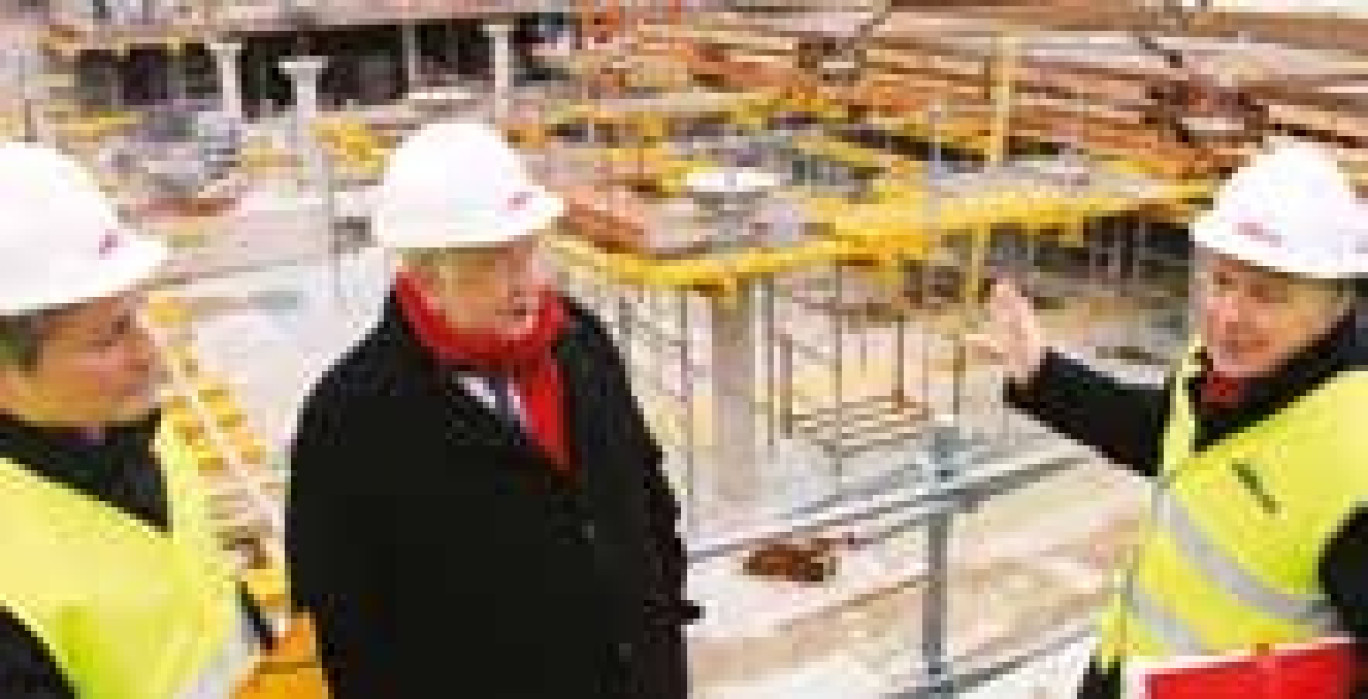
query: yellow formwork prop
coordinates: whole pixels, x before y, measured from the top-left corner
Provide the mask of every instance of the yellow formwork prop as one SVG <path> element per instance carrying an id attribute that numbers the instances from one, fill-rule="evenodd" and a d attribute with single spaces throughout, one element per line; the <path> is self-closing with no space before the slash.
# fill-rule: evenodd
<path id="1" fill-rule="evenodd" d="M 247 173 L 255 174 L 284 171 L 297 166 L 298 159 L 295 155 L 266 144 L 255 144 L 242 149 L 239 155 L 240 166 Z"/>
<path id="2" fill-rule="evenodd" d="M 315 128 L 318 139 L 328 151 L 338 162 L 343 174 L 367 177 L 378 175 L 382 169 L 387 152 L 385 146 L 377 132 L 364 122 L 348 119 L 337 119 L 320 122 Z"/>
<path id="3" fill-rule="evenodd" d="M 662 115 L 653 113 L 646 113 L 638 115 L 635 126 L 638 137 L 642 142 L 653 145 L 658 145 L 667 140 L 670 134 L 670 128 L 669 120 Z"/>
<path id="4" fill-rule="evenodd" d="M 0 134 L 7 139 L 17 138 L 23 134 L 24 130 L 24 120 L 21 116 L 0 115 Z"/>
<path id="5" fill-rule="evenodd" d="M 761 104 L 750 101 L 743 101 L 732 107 L 727 113 L 726 117 L 728 122 L 746 131 L 756 131 L 762 129 L 766 125 L 770 112 Z"/>
<path id="6" fill-rule="evenodd" d="M 989 225 L 981 225 L 972 231 L 969 261 L 963 277 L 963 285 L 960 298 L 965 320 L 971 319 L 978 306 L 979 292 L 987 275 L 987 262 L 993 228 Z"/>
<path id="7" fill-rule="evenodd" d="M 191 314 L 189 308 L 183 300 L 174 296 L 165 294 L 155 294 L 149 296 L 144 305 L 144 318 L 150 323 L 159 327 L 168 328 L 177 328 L 185 326 L 191 319 Z"/>
<path id="8" fill-rule="evenodd" d="M 75 87 L 75 77 L 69 73 L 54 73 L 49 72 L 39 74 L 36 78 L 37 85 L 44 89 L 52 90 L 65 89 Z"/>
<path id="9" fill-rule="evenodd" d="M 1131 212 L 1152 205 L 1185 206 L 1187 201 L 1207 195 L 1211 186 L 1205 183 L 1179 183 L 1162 186 L 1155 195 L 1147 197 L 1129 197 L 1111 193 L 1093 192 L 1074 193 L 1048 190 L 991 192 L 944 199 L 933 210 L 930 200 L 911 189 L 877 198 L 874 203 L 854 204 L 838 198 L 813 197 L 805 201 L 806 212 L 813 221 L 825 227 L 834 238 L 851 242 L 863 249 L 877 251 L 882 258 L 891 255 L 926 256 L 940 236 L 989 230 L 997 226 L 1012 226 L 1034 235 L 1056 235 L 1062 245 L 1082 245 L 1084 227 L 1088 221 Z"/>
<path id="10" fill-rule="evenodd" d="M 240 577 L 249 594 L 265 608 L 274 611 L 287 611 L 290 605 L 288 579 L 284 568 L 275 567 L 267 568 L 251 568 L 241 571 Z"/>
<path id="11" fill-rule="evenodd" d="M 76 138 L 85 138 L 95 140 L 102 138 L 114 132 L 131 126 L 136 123 L 136 118 L 130 115 L 112 114 L 96 114 L 83 117 L 74 117 L 60 124 L 59 129 L 66 135 Z"/>
<path id="12" fill-rule="evenodd" d="M 665 259 L 630 253 L 608 252 L 583 239 L 563 236 L 553 239 L 552 246 L 565 262 L 585 268 L 610 281 L 630 286 L 697 290 L 713 292 L 725 298 L 733 296 L 745 280 L 769 276 L 804 268 L 843 261 L 876 259 L 875 251 L 841 240 L 821 239 L 791 247 L 775 249 L 754 248 L 708 257 L 697 257 L 682 259 Z"/>
<path id="13" fill-rule="evenodd" d="M 656 183 L 660 190 L 667 195 L 676 196 L 682 193 L 688 176 L 697 170 L 714 168 L 718 167 L 718 163 L 711 159 L 702 157 L 683 158 L 679 157 L 672 157 L 664 161 Z"/>
<path id="14" fill-rule="evenodd" d="M 881 168 L 889 164 L 890 160 L 901 159 L 886 152 L 840 141 L 820 139 L 806 139 L 798 143 L 799 150 L 811 156 L 820 157 L 853 166 Z"/>
<path id="15" fill-rule="evenodd" d="M 513 143 L 520 147 L 532 150 L 540 150 L 546 147 L 550 141 L 547 124 L 539 121 L 514 126 L 508 130 L 508 136 Z"/>
<path id="16" fill-rule="evenodd" d="M 903 120 L 897 131 L 907 137 L 929 142 L 936 141 L 988 157 L 993 146 L 991 130 L 981 120 L 948 120 L 940 124 L 934 133 L 929 122 L 920 116 Z"/>

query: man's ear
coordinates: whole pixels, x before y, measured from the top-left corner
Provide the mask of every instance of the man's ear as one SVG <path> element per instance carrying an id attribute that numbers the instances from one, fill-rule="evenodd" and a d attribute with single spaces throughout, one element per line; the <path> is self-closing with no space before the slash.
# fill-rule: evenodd
<path id="1" fill-rule="evenodd" d="M 27 368 L 15 362 L 0 359 L 0 405 L 11 403 L 27 393 L 33 369 Z"/>

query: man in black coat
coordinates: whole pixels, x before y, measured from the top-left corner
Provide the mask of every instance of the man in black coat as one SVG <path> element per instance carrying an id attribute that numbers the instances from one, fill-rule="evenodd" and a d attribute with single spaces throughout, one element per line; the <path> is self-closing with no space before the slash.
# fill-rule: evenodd
<path id="1" fill-rule="evenodd" d="M 661 468 L 662 456 L 632 394 L 625 366 L 604 327 L 586 310 L 549 291 L 537 268 L 537 234 L 560 217 L 560 200 L 529 181 L 520 163 L 495 132 L 475 124 L 438 124 L 419 132 L 394 155 L 373 219 L 377 239 L 402 253 L 405 263 L 377 328 L 325 375 L 306 402 L 294 445 L 287 542 L 294 599 L 316 621 L 323 664 L 336 699 L 485 696 L 517 698 L 683 699 L 688 693 L 683 629 L 696 613 L 684 597 L 685 555 L 677 529 L 678 506 Z M 451 163 L 481 164 L 454 171 Z"/>

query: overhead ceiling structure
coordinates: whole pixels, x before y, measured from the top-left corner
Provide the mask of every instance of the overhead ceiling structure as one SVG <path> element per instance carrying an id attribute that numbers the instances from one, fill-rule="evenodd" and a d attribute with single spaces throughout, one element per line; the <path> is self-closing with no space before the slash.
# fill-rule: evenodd
<path id="1" fill-rule="evenodd" d="M 1211 0 L 1212 9 L 1233 12 L 1260 12 L 1283 13 L 1293 10 L 1302 13 L 1321 13 L 1368 18 L 1368 5 L 1359 0 Z"/>
<path id="2" fill-rule="evenodd" d="M 1096 32 L 1101 31 L 1142 32 L 1155 30 L 1166 16 L 1183 20 L 1175 29 L 1190 37 L 1236 38 L 1242 35 L 1257 41 L 1287 44 L 1306 48 L 1337 49 L 1368 52 L 1368 4 L 1352 0 L 1213 0 L 1209 10 L 1192 11 L 1192 3 L 1185 0 L 1171 6 L 1162 1 L 1090 3 L 1079 0 L 1055 0 L 1047 3 L 987 5 L 976 3 L 955 8 L 955 14 L 1008 22 L 1027 28 Z"/>
<path id="3" fill-rule="evenodd" d="M 1267 136 L 1281 132 L 1314 138 L 1338 148 L 1346 162 L 1368 162 L 1368 20 L 1316 14 L 1273 15 L 1262 12 L 1187 12 L 1167 15 L 1139 5 L 1082 3 L 1076 0 L 1057 0 L 1047 5 L 897 9 L 870 28 L 871 12 L 720 13 L 699 17 L 686 31 L 692 41 L 740 66 L 735 87 L 759 87 L 753 81 L 776 82 L 787 68 L 798 82 L 811 76 L 802 59 L 804 48 L 815 43 L 841 44 L 861 35 L 865 69 L 850 95 L 883 113 L 922 112 L 935 103 L 948 103 L 963 116 L 990 113 L 994 77 L 1003 58 L 1002 38 L 1010 37 L 1014 95 L 1012 126 L 1015 137 L 1079 144 L 1108 155 L 1130 154 L 1170 162 L 1176 171 L 1228 166 L 1238 162 Z M 1198 124 L 1241 137 L 1194 148 L 1193 130 Z"/>

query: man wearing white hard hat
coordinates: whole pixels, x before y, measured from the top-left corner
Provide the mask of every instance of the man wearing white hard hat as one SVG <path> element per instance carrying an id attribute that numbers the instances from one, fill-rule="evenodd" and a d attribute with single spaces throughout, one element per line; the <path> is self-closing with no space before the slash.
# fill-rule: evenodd
<path id="1" fill-rule="evenodd" d="M 1009 401 L 1038 419 L 1154 482 L 1153 512 L 1099 632 L 1099 644 L 1079 696 L 1095 699 L 1119 698 L 1124 673 L 1139 666 L 1189 656 L 1218 656 L 1343 634 L 1368 639 L 1368 443 L 1368 351 L 1354 284 L 1368 273 L 1368 212 L 1328 153 L 1315 145 L 1294 142 L 1278 145 L 1233 176 L 1208 212 L 1193 225 L 1194 261 L 1193 313 L 1198 335 L 1163 389 L 1123 384 L 1049 348 L 1027 301 L 1010 283 L 999 284 L 992 299 L 989 344 L 1002 355 L 1009 373 Z"/>
<path id="2" fill-rule="evenodd" d="M 167 255 L 163 245 L 128 232 L 89 175 L 62 154 L 38 145 L 0 145 L 0 556 L 6 563 L 0 577 L 0 695 L 8 699 L 159 699 L 229 697 L 251 658 L 250 620 L 260 620 L 244 598 L 211 528 L 206 499 L 186 444 L 160 425 L 156 408 L 157 364 L 155 353 L 139 323 L 141 291 Z"/>
<path id="3" fill-rule="evenodd" d="M 678 506 L 660 465 L 662 455 L 630 390 L 626 368 L 604 327 L 590 313 L 553 291 L 539 252 L 540 238 L 562 215 L 561 199 L 531 181 L 518 157 L 494 130 L 475 123 L 447 123 L 424 127 L 396 150 L 380 188 L 371 221 L 378 243 L 399 253 L 403 263 L 378 327 L 324 375 L 305 404 L 294 443 L 287 543 L 294 599 L 316 621 L 324 665 L 335 699 L 399 699 L 476 694 L 524 699 L 682 699 L 687 694 L 683 628 L 697 613 L 684 596 L 685 558 L 677 528 Z"/>

